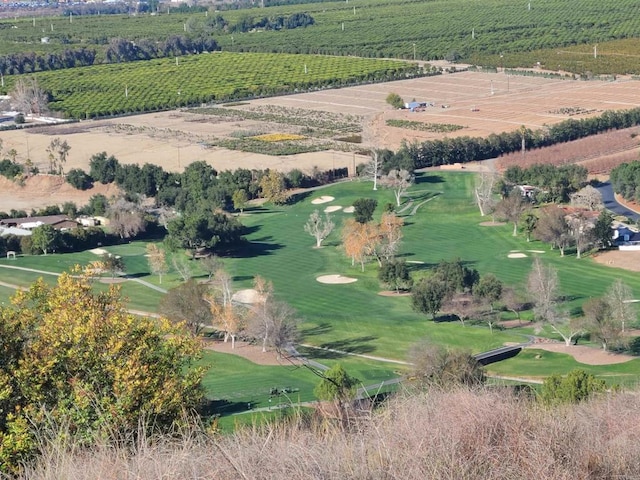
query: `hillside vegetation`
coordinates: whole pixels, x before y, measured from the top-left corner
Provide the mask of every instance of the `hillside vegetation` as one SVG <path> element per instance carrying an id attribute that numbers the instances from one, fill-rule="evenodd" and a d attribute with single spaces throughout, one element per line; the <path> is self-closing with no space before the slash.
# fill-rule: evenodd
<path id="1" fill-rule="evenodd" d="M 205 479 L 358 479 L 368 478 L 413 480 L 432 478 L 478 479 L 505 479 L 523 478 L 557 480 L 570 479 L 637 478 L 640 474 L 640 461 L 636 446 L 640 440 L 640 397 L 637 393 L 609 394 L 580 405 L 543 407 L 525 398 L 506 394 L 506 390 L 473 390 L 462 389 L 449 392 L 434 390 L 413 395 L 401 395 L 381 410 L 356 420 L 345 429 L 329 421 L 294 421 L 240 430 L 232 435 L 221 436 L 187 435 L 181 439 L 165 438 L 140 442 L 131 452 L 106 443 L 89 450 L 47 444 L 45 455 L 37 467 L 25 473 L 23 478 L 33 480 L 57 478 L 132 478 L 154 480 L 158 478 Z"/>

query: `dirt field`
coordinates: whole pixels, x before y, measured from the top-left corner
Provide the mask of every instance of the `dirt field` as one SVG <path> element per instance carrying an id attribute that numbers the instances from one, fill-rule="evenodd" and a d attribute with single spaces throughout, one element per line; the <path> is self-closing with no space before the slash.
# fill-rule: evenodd
<path id="1" fill-rule="evenodd" d="M 577 119 L 599 114 L 605 109 L 626 109 L 640 106 L 640 82 L 624 79 L 615 82 L 558 80 L 493 73 L 463 72 L 438 76 L 256 100 L 235 108 L 244 109 L 267 105 L 359 115 L 364 116 L 363 146 L 398 149 L 403 140 L 418 141 L 444 136 L 440 134 L 388 127 L 385 122 L 389 119 L 402 119 L 422 122 L 456 124 L 465 127 L 451 135 L 485 136 L 491 133 L 513 130 L 523 125 L 534 129 L 571 118 Z M 212 138 L 227 135 L 240 130 L 279 130 L 283 128 L 261 122 L 242 120 L 216 120 L 197 114 L 181 111 L 171 111 L 34 129 L 0 132 L 4 154 L 12 148 L 18 152 L 17 161 L 24 161 L 28 156 L 44 172 L 48 167 L 46 148 L 54 137 L 62 137 L 71 147 L 65 169 L 80 168 L 88 170 L 90 156 L 103 151 L 112 154 L 122 163 L 155 163 L 170 171 L 180 171 L 192 161 L 204 160 L 219 170 L 243 168 L 270 168 L 285 171 L 296 168 L 309 172 L 315 166 L 321 169 L 352 167 L 367 159 L 349 152 L 331 151 L 277 157 L 215 148 L 204 148 L 203 144 Z M 390 91 L 397 93 L 407 101 L 413 100 L 433 102 L 435 106 L 416 113 L 391 109 L 385 100 Z M 25 199 L 40 206 L 60 201 L 51 192 L 32 190 Z M 14 192 L 0 189 L 0 210 L 28 207 L 22 201 L 15 203 Z"/>

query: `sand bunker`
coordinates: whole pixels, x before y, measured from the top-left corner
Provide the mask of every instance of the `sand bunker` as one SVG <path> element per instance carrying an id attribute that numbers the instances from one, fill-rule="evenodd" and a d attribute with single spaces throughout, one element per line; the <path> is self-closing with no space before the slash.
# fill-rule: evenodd
<path id="1" fill-rule="evenodd" d="M 330 207 L 326 207 L 324 210 L 325 213 L 330 213 L 338 211 L 342 209 L 342 207 L 340 206 L 328 206 Z"/>
<path id="2" fill-rule="evenodd" d="M 109 252 L 101 248 L 95 248 L 88 251 L 96 255 L 103 255 Z"/>
<path id="3" fill-rule="evenodd" d="M 354 213 L 355 209 L 355 207 L 351 206 L 347 207 L 346 206 L 343 210 L 343 212 L 348 213 Z"/>
<path id="4" fill-rule="evenodd" d="M 322 196 L 320 197 L 315 199 L 310 203 L 315 204 L 321 204 L 330 202 L 334 200 L 335 198 L 331 196 Z"/>
<path id="5" fill-rule="evenodd" d="M 323 275 L 325 276 L 320 276 L 316 278 L 317 282 L 328 284 L 346 284 L 356 282 L 357 280 L 356 278 L 346 277 L 339 275 Z"/>
<path id="6" fill-rule="evenodd" d="M 413 264 L 423 264 L 426 262 L 414 260 L 407 260 L 406 263 Z"/>
<path id="7" fill-rule="evenodd" d="M 510 253 L 509 255 L 508 253 L 508 258 L 526 258 L 527 256 L 526 254 L 522 253 Z"/>
<path id="8" fill-rule="evenodd" d="M 545 251 L 539 250 L 527 250 L 528 252 L 541 254 L 545 253 Z"/>
<path id="9" fill-rule="evenodd" d="M 254 289 L 245 289 L 237 292 L 232 295 L 232 301 L 233 301 L 245 304 L 252 304 L 257 303 L 261 301 L 261 297 L 259 293 Z"/>
<path id="10" fill-rule="evenodd" d="M 491 221 L 486 221 L 479 224 L 481 226 L 501 226 L 506 224 L 505 222 Z"/>

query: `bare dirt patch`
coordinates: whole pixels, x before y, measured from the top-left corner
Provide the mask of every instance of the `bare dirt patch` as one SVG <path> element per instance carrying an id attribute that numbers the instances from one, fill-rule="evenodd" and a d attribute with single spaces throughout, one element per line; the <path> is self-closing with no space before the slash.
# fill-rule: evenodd
<path id="1" fill-rule="evenodd" d="M 245 342 L 239 341 L 235 341 L 235 348 L 231 349 L 231 341 L 225 342 L 218 340 L 213 341 L 207 340 L 204 344 L 204 348 L 221 353 L 237 355 L 242 357 L 258 365 L 263 365 L 276 366 L 283 365 L 300 364 L 300 360 L 286 356 L 280 356 L 275 352 L 270 351 L 262 352 L 262 347 Z"/>
<path id="2" fill-rule="evenodd" d="M 245 290 L 240 290 L 234 293 L 231 300 L 241 303 L 246 304 L 253 304 L 262 301 L 263 297 L 254 289 L 243 289 Z"/>
<path id="3" fill-rule="evenodd" d="M 611 267 L 620 268 L 632 271 L 640 272 L 640 251 L 628 251 L 612 250 L 610 251 L 603 252 L 593 256 L 593 260 L 598 263 Z"/>
<path id="4" fill-rule="evenodd" d="M 323 275 L 325 276 L 320 276 L 315 279 L 319 282 L 326 284 L 347 284 L 356 282 L 357 280 L 356 278 L 341 276 L 343 275 Z"/>
<path id="5" fill-rule="evenodd" d="M 382 291 L 378 292 L 378 295 L 388 297 L 404 297 L 409 296 L 412 294 L 409 292 L 401 292 L 391 291 L 385 290 L 387 291 Z"/>
<path id="6" fill-rule="evenodd" d="M 25 179 L 23 186 L 0 176 L 0 210 L 8 212 L 12 209 L 28 211 L 33 208 L 40 208 L 51 205 L 61 205 L 66 202 L 73 202 L 78 206 L 82 206 L 88 203 L 90 198 L 95 195 L 100 194 L 108 198 L 120 195 L 120 189 L 113 184 L 105 185 L 96 182 L 92 188 L 84 191 L 77 190 L 58 176 L 46 175 L 35 175 Z"/>
<path id="7" fill-rule="evenodd" d="M 558 343 L 546 343 L 542 344 L 535 344 L 526 348 L 544 350 L 546 351 L 571 355 L 577 362 L 589 365 L 604 365 L 624 363 L 638 358 L 633 356 L 620 354 L 615 354 L 591 347 L 578 345 L 574 346 L 568 346 Z"/>

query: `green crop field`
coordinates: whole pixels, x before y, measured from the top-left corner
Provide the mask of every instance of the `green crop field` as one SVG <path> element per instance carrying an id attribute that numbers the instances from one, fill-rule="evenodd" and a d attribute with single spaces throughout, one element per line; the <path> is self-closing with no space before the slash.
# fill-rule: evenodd
<path id="1" fill-rule="evenodd" d="M 182 57 L 178 60 L 162 59 L 131 63 L 102 65 L 36 73 L 39 84 L 52 96 L 48 107 L 75 118 L 86 118 L 130 112 L 155 110 L 261 95 L 266 95 L 292 91 L 297 88 L 306 89 L 323 86 L 339 86 L 367 80 L 387 80 L 400 77 L 415 71 L 415 66 L 396 61 L 304 55 L 285 55 L 246 53 L 216 53 Z M 16 76 L 5 80 L 7 90 L 11 89 Z"/>
<path id="2" fill-rule="evenodd" d="M 600 43 L 610 40 L 637 37 L 640 32 L 640 20 L 637 15 L 637 4 L 632 0 L 622 0 L 604 3 L 598 0 L 582 0 L 579 5 L 569 0 L 546 0 L 514 2 L 507 0 L 435 0 L 427 2 L 412 0 L 352 0 L 348 2 L 326 2 L 218 12 L 229 25 L 224 31 L 204 25 L 214 13 L 198 13 L 190 14 L 159 12 L 155 15 L 122 16 L 114 15 L 8 19 L 0 22 L 2 37 L 0 52 L 63 50 L 72 46 L 100 47 L 113 38 L 162 40 L 171 35 L 212 36 L 225 50 L 349 55 L 375 57 L 414 58 L 423 59 L 439 59 L 455 51 L 465 59 L 480 52 L 496 54 L 527 51 L 571 45 Z M 305 28 L 264 31 L 234 32 L 232 27 L 246 20 L 290 14 L 303 11 L 313 17 L 314 24 Z M 49 37 L 49 44 L 40 44 L 43 36 Z"/>

